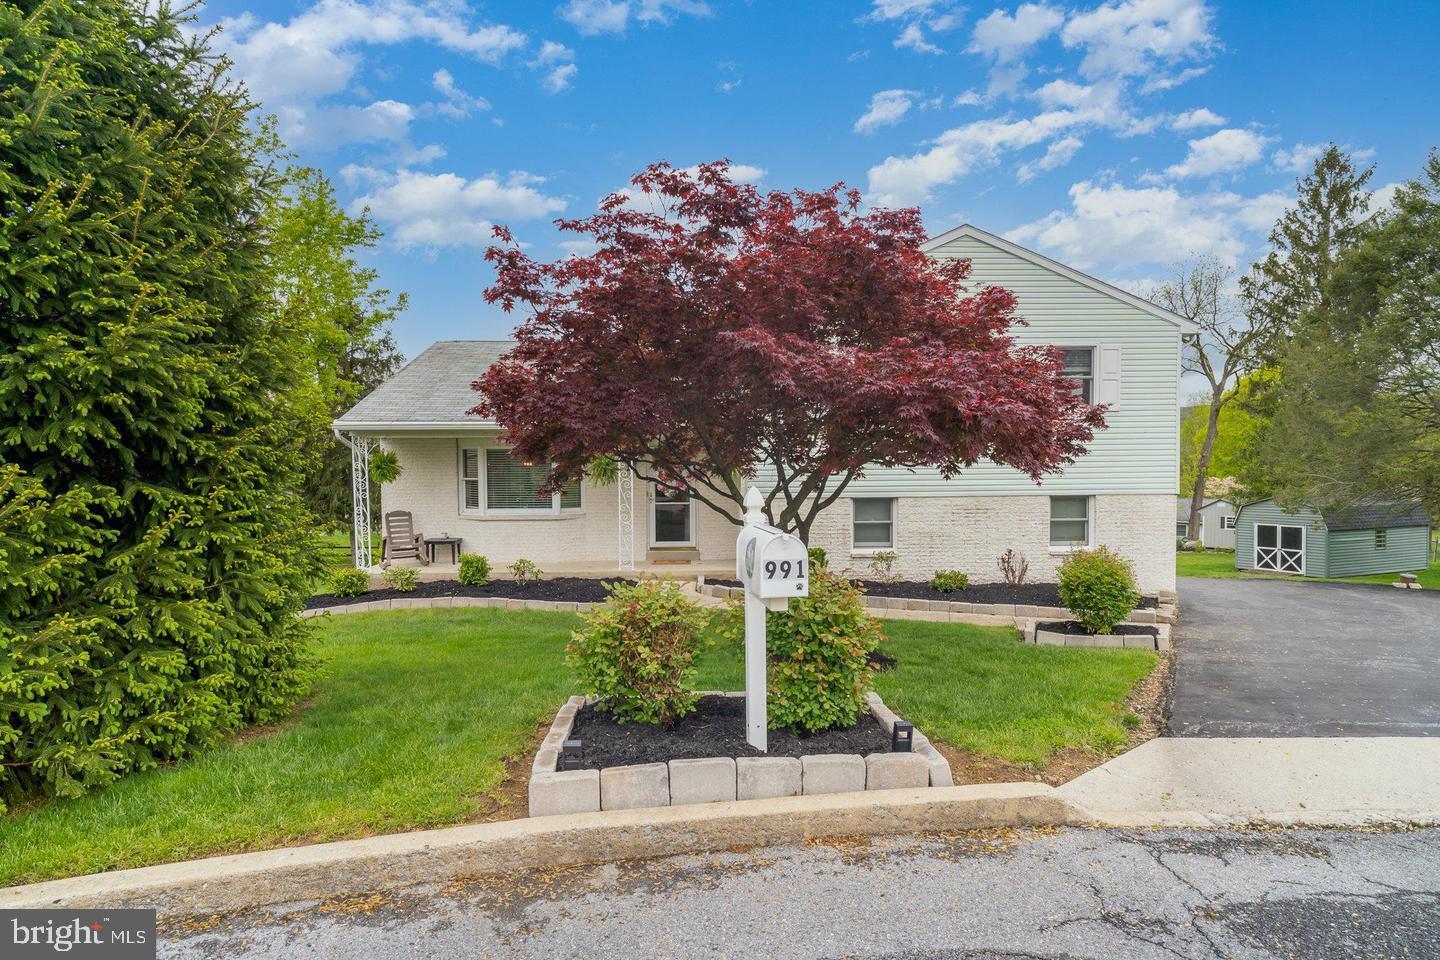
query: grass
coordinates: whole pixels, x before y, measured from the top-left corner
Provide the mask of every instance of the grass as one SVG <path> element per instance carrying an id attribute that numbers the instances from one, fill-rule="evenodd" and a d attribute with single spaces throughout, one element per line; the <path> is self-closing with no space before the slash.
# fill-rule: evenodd
<path id="1" fill-rule="evenodd" d="M 310 703 L 276 731 L 251 731 L 187 762 L 130 777 L 93 796 L 34 805 L 0 819 L 0 885 L 226 853 L 444 825 L 492 816 L 505 795 L 506 761 L 527 754 L 537 727 L 574 688 L 562 652 L 578 617 L 568 614 L 474 608 L 346 615 L 319 620 L 317 643 L 328 665 Z M 984 755 L 1039 764 L 1055 751 L 1076 746 L 1111 753 L 1126 737 L 1124 698 L 1157 661 L 1148 651 L 1040 647 L 1018 643 L 1011 629 L 909 621 L 888 621 L 885 649 L 900 660 L 896 668 L 876 677 L 876 688 L 891 706 L 931 736 Z M 739 645 L 720 643 L 703 651 L 696 666 L 701 689 L 743 689 Z"/>
<path id="2" fill-rule="evenodd" d="M 1177 552 L 1177 574 L 1181 576 L 1213 578 L 1273 579 L 1306 582 L 1320 581 L 1350 583 L 1392 583 L 1398 578 L 1395 573 L 1376 574 L 1341 578 L 1320 578 L 1237 570 L 1233 551 L 1210 550 L 1203 553 Z M 1419 583 L 1425 588 L 1440 589 L 1440 561 L 1425 569 L 1416 571 Z"/>

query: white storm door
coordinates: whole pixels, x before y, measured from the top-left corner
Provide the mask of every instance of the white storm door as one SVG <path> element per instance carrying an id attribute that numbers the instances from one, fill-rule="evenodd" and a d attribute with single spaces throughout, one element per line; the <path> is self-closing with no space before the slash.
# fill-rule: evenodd
<path id="1" fill-rule="evenodd" d="M 693 505 L 685 491 L 656 485 L 654 489 L 654 497 L 651 514 L 651 545 L 657 547 L 694 546 L 694 528 Z"/>

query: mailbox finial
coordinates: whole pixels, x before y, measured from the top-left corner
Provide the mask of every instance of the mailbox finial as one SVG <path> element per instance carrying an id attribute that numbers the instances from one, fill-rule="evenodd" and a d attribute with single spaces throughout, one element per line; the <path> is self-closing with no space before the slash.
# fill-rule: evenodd
<path id="1" fill-rule="evenodd" d="M 755 486 L 751 486 L 747 491 L 744 502 L 746 510 L 744 517 L 747 526 L 764 523 L 764 517 L 761 511 L 763 504 L 763 496 Z"/>

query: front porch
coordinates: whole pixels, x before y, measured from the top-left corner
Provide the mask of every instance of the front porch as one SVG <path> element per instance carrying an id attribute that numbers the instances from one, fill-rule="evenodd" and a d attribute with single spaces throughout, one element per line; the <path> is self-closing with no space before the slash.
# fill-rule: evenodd
<path id="1" fill-rule="evenodd" d="M 728 563 L 712 561 L 687 562 L 638 560 L 633 566 L 624 569 L 613 563 L 580 561 L 574 561 L 542 565 L 542 579 L 569 577 L 591 579 L 661 577 L 670 576 L 680 580 L 691 580 L 701 576 L 709 580 L 734 579 L 735 570 L 733 561 Z M 451 562 L 448 554 L 436 562 L 418 566 L 417 573 L 419 581 L 431 582 L 457 579 L 458 565 Z M 507 571 L 501 566 L 492 570 L 491 580 L 509 580 Z M 395 561 L 395 565 L 415 566 L 414 560 Z M 377 577 L 381 571 L 378 563 L 370 571 Z"/>

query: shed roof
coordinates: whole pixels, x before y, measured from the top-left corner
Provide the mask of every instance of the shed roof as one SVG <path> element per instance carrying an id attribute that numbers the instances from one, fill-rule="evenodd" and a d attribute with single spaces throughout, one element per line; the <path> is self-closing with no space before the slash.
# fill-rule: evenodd
<path id="1" fill-rule="evenodd" d="M 510 340 L 454 340 L 436 342 L 334 421 L 334 426 L 340 430 L 374 427 L 418 428 L 464 424 L 472 426 L 494 426 L 493 422 L 465 412 L 475 406 L 479 398 L 470 385 L 515 344 Z"/>
<path id="2" fill-rule="evenodd" d="M 1430 526 L 1430 518 L 1423 505 L 1416 501 L 1392 501 L 1371 500 L 1359 502 L 1342 510 L 1321 511 L 1327 527 L 1333 531 L 1357 530 L 1386 527 Z"/>

